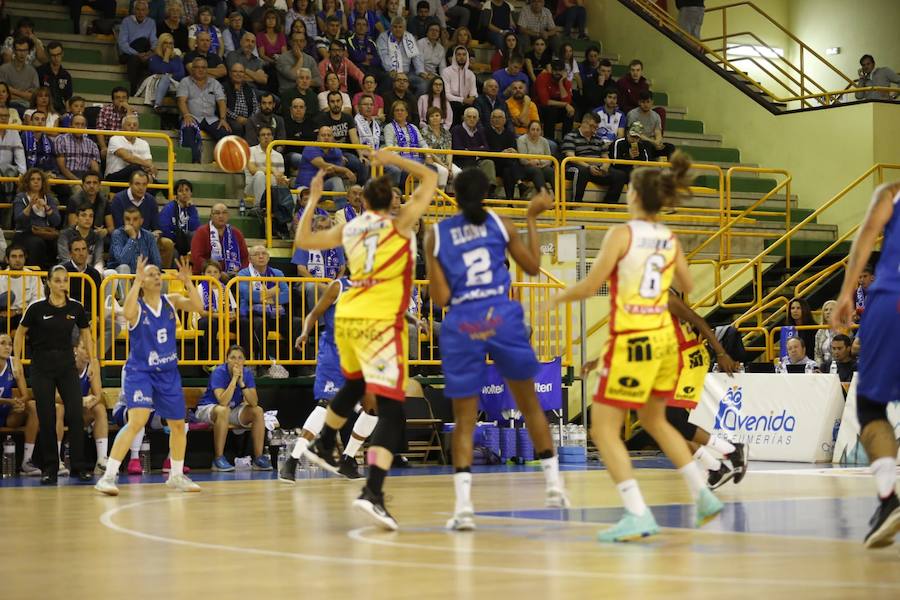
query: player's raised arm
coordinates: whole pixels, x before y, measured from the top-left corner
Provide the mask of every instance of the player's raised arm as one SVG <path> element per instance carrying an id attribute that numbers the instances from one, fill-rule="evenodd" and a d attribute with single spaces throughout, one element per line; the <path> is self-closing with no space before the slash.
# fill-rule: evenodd
<path id="1" fill-rule="evenodd" d="M 450 301 L 451 291 L 444 272 L 435 254 L 435 237 L 437 229 L 436 227 L 426 232 L 425 243 L 425 255 L 427 276 L 429 280 L 429 293 L 432 301 L 440 307 L 446 307 Z"/>
<path id="2" fill-rule="evenodd" d="M 524 243 L 519 235 L 517 229 L 509 218 L 503 216 L 502 220 L 507 232 L 509 240 L 508 247 L 510 254 L 517 264 L 529 275 L 534 276 L 539 273 L 541 261 L 539 240 L 537 232 L 537 217 L 543 212 L 553 207 L 553 197 L 544 189 L 530 199 L 527 211 L 527 218 L 528 240 Z"/>
<path id="3" fill-rule="evenodd" d="M 433 200 L 437 189 L 437 173 L 423 164 L 416 161 L 403 158 L 397 154 L 382 150 L 373 154 L 371 158 L 374 165 L 392 165 L 420 180 L 420 184 L 413 193 L 409 202 L 402 207 L 394 222 L 398 230 L 409 237 L 413 228 L 425 212 Z"/>
<path id="4" fill-rule="evenodd" d="M 131 327 L 137 323 L 140 315 L 140 311 L 138 302 L 140 295 L 142 285 L 146 277 L 147 258 L 141 255 L 137 259 L 134 280 L 125 299 L 123 309 L 123 315 Z"/>
<path id="5" fill-rule="evenodd" d="M 344 224 L 336 225 L 326 230 L 312 231 L 312 224 L 318 203 L 321 198 L 324 184 L 325 171 L 320 170 L 313 178 L 310 184 L 310 195 L 305 209 L 298 224 L 294 240 L 294 249 L 300 248 L 306 250 L 320 250 L 334 248 L 341 245 Z"/>
<path id="6" fill-rule="evenodd" d="M 582 300 L 586 299 L 595 293 L 605 281 L 609 279 L 617 263 L 627 250 L 630 240 L 630 233 L 627 225 L 617 225 L 609 230 L 602 243 L 601 248 L 590 270 L 584 279 L 550 299 L 552 303 L 557 304 Z"/>

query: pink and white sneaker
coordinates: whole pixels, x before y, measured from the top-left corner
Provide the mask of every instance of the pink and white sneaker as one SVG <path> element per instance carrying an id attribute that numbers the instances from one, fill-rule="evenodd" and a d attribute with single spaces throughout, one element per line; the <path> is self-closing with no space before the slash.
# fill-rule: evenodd
<path id="1" fill-rule="evenodd" d="M 142 468 L 140 459 L 136 458 L 133 458 L 128 461 L 126 472 L 130 475 L 142 475 Z"/>

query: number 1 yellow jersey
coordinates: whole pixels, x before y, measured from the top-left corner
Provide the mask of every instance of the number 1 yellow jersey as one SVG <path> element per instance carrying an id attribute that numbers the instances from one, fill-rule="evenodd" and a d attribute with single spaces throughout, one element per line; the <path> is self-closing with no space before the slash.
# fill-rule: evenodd
<path id="1" fill-rule="evenodd" d="M 677 243 L 674 235 L 664 224 L 640 220 L 632 220 L 626 223 L 630 234 L 630 243 L 625 255 L 618 262 L 610 279 L 611 310 L 610 331 L 614 334 L 658 329 L 671 326 L 672 322 L 668 314 L 668 290 L 673 277 Z"/>
<path id="2" fill-rule="evenodd" d="M 355 318 L 394 320 L 402 317 L 409 305 L 415 261 L 415 241 L 400 234 L 391 218 L 368 211 L 344 225 L 342 241 L 350 274 L 351 287 L 340 295 L 334 318 L 350 319 Z"/>

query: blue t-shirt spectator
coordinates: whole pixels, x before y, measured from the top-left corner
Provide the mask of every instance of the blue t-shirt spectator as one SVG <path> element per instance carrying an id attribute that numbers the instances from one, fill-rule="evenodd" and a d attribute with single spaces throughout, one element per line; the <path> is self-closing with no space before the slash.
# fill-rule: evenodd
<path id="1" fill-rule="evenodd" d="M 320 169 L 311 162 L 317 158 L 322 158 L 327 163 L 336 166 L 341 167 L 345 166 L 343 154 L 340 149 L 334 148 L 326 150 L 320 147 L 306 147 L 303 151 L 299 168 L 295 183 L 297 187 L 309 187 L 312 179 Z"/>
<path id="2" fill-rule="evenodd" d="M 230 372 L 228 363 L 216 367 L 210 375 L 209 383 L 205 392 L 198 402 L 198 405 L 218 404 L 214 391 L 217 389 L 226 389 L 230 383 L 232 378 Z M 236 386 L 228 405 L 229 407 L 234 408 L 240 405 L 244 399 L 241 387 Z M 246 388 L 255 388 L 255 383 L 251 368 L 243 367 L 243 382 Z"/>
<path id="3" fill-rule="evenodd" d="M 132 47 L 132 43 L 139 39 L 144 38 L 148 40 L 148 51 L 155 47 L 157 42 L 156 22 L 148 16 L 139 24 L 134 16 L 130 15 L 122 20 L 118 34 L 117 43 L 119 53 L 125 55 L 133 55 L 139 53 Z"/>
<path id="4" fill-rule="evenodd" d="M 200 225 L 200 220 L 197 208 L 193 204 L 183 209 L 179 206 L 177 201 L 173 200 L 163 207 L 159 213 L 159 223 L 162 236 L 172 240 L 176 242 L 176 232 L 180 230 L 185 233 L 190 234 L 194 232 Z"/>
<path id="5" fill-rule="evenodd" d="M 270 288 L 277 284 L 273 281 L 241 281 L 238 287 L 239 305 L 239 314 L 246 317 L 249 313 L 250 302 L 252 298 L 253 312 L 261 314 L 264 310 L 261 298 L 262 285 Z M 261 273 L 257 272 L 252 265 L 237 272 L 237 277 L 284 277 L 284 273 L 278 269 L 267 267 L 265 271 Z M 282 281 L 278 283 L 279 289 L 277 314 L 283 314 L 289 301 L 290 289 L 287 283 Z M 266 313 L 273 317 L 276 313 L 276 308 L 274 303 L 270 301 L 265 304 Z"/>
<path id="6" fill-rule="evenodd" d="M 527 90 L 530 86 L 530 82 L 528 76 L 523 70 L 514 75 L 510 74 L 506 68 L 494 71 L 491 77 L 498 83 L 499 89 L 499 96 L 505 98 L 507 89 L 514 81 L 522 81 L 525 85 Z"/>
<path id="7" fill-rule="evenodd" d="M 142 227 L 152 232 L 160 230 L 159 209 L 155 197 L 149 193 L 145 193 L 140 205 L 136 205 L 140 211 L 144 220 Z M 125 189 L 116 193 L 110 204 L 110 212 L 113 218 L 114 225 L 117 229 L 124 225 L 124 211 L 130 205 L 134 204 L 130 188 Z"/>
<path id="8" fill-rule="evenodd" d="M 340 247 L 324 250 L 310 250 L 296 249 L 292 258 L 292 263 L 301 267 L 305 267 L 311 277 L 334 279 L 338 277 L 345 262 L 344 248 Z"/>

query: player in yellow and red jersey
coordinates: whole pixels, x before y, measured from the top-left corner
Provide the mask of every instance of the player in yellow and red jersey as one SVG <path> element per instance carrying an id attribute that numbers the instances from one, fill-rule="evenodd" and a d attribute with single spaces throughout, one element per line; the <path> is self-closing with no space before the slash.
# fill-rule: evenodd
<path id="1" fill-rule="evenodd" d="M 355 219 L 326 230 L 312 231 L 311 224 L 323 187 L 324 172 L 320 171 L 312 180 L 309 201 L 297 228 L 294 245 L 310 251 L 344 246 L 351 286 L 339 297 L 334 320 L 334 333 L 345 383 L 329 404 L 320 436 L 303 451 L 308 457 L 334 473 L 338 469 L 334 453 L 337 434 L 367 391 L 375 395 L 379 419 L 372 436 L 368 455 L 369 473 L 366 485 L 353 505 L 384 528 L 396 531 L 398 524 L 385 508 L 382 490 L 386 474 L 402 444 L 405 419 L 402 403 L 408 376 L 408 338 L 404 317 L 409 301 L 416 255 L 414 228 L 436 193 L 437 175 L 423 164 L 402 158 L 393 153 L 382 151 L 372 155 L 372 165 L 394 166 L 421 180 L 410 201 L 391 217 L 392 181 L 387 175 L 370 180 L 363 191 L 365 212 Z"/>
<path id="2" fill-rule="evenodd" d="M 668 306 L 670 284 L 674 282 L 680 291 L 689 292 L 692 284 L 686 259 L 676 238 L 666 226 L 658 221 L 662 208 L 673 206 L 689 183 L 690 160 L 683 153 L 674 153 L 671 170 L 640 168 L 632 172 L 627 199 L 631 220 L 610 230 L 590 271 L 584 279 L 555 297 L 554 303 L 577 301 L 591 297 L 605 281 L 610 280 L 611 310 L 609 337 L 604 353 L 600 383 L 592 408 L 591 435 L 623 499 L 625 514 L 618 524 L 597 536 L 604 542 L 626 541 L 658 533 L 659 528 L 634 479 L 630 460 L 620 433 L 628 409 L 637 410 L 641 423 L 683 475 L 697 504 L 697 525 L 702 525 L 722 511 L 722 504 L 706 486 L 705 478 L 682 436 L 666 420 L 666 404 L 674 399 L 680 368 L 679 348 Z"/>

